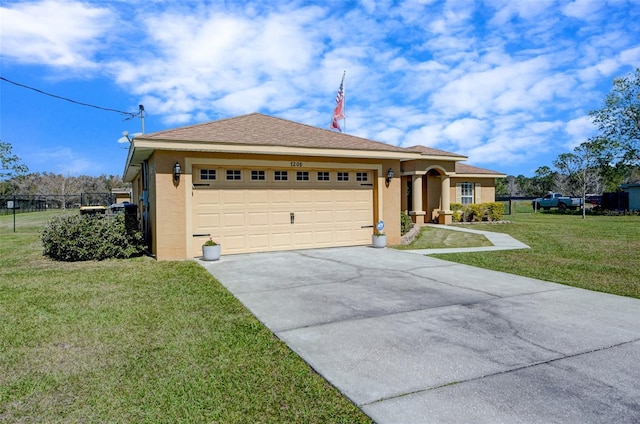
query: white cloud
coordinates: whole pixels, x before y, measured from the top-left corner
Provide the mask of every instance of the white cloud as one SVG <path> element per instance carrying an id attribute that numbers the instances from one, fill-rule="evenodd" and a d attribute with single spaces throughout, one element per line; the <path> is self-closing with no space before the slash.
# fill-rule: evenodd
<path id="1" fill-rule="evenodd" d="M 567 4 L 562 8 L 562 12 L 567 16 L 577 18 L 584 20 L 589 20 L 593 18 L 598 16 L 598 13 L 603 5 L 603 2 L 600 0 L 576 0 Z"/>
<path id="2" fill-rule="evenodd" d="M 94 56 L 101 46 L 97 40 L 113 26 L 115 17 L 108 8 L 96 7 L 77 2 L 45 0 L 40 2 L 17 3 L 10 7 L 0 7 L 2 34 L 2 55 L 9 57 L 21 63 L 38 64 L 69 68 L 96 68 Z"/>
<path id="3" fill-rule="evenodd" d="M 86 157 L 73 149 L 66 147 L 59 146 L 51 148 L 41 149 L 36 152 L 31 153 L 27 153 L 31 162 L 36 166 L 31 167 L 47 169 L 50 172 L 61 174 L 65 176 L 72 176 L 85 175 L 93 173 L 97 170 L 102 171 L 101 164 L 97 161 Z"/>
<path id="4" fill-rule="evenodd" d="M 596 128 L 590 116 L 585 115 L 585 116 L 570 120 L 564 125 L 564 130 L 570 137 L 569 141 L 566 147 L 571 150 L 580 144 L 587 141 L 590 137 L 594 135 Z"/>
<path id="5" fill-rule="evenodd" d="M 447 125 L 442 132 L 442 136 L 446 137 L 447 141 L 456 145 L 461 149 L 469 148 L 481 144 L 487 133 L 488 125 L 485 121 L 471 118 L 465 118 L 463 119 L 457 120 Z"/>

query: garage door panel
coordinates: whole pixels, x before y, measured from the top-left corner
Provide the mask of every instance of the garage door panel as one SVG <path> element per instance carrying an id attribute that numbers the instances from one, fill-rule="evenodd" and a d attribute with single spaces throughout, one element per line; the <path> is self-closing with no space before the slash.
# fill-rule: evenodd
<path id="1" fill-rule="evenodd" d="M 221 198 L 219 204 L 224 206 L 226 208 L 236 206 L 243 206 L 246 204 L 247 200 L 245 196 L 246 192 L 243 190 L 221 190 Z"/>
<path id="2" fill-rule="evenodd" d="M 226 235 L 221 238 L 221 243 L 224 250 L 237 253 L 246 250 L 246 240 L 244 235 Z"/>
<path id="3" fill-rule="evenodd" d="M 334 214 L 334 221 L 337 223 L 349 223 L 353 221 L 353 215 L 351 210 L 336 210 Z"/>
<path id="4" fill-rule="evenodd" d="M 286 224 L 291 225 L 290 222 L 290 211 L 274 211 L 270 213 L 271 221 L 270 221 L 272 225 Z"/>
<path id="5" fill-rule="evenodd" d="M 259 226 L 268 226 L 270 223 L 270 214 L 266 211 L 261 212 L 247 212 L 248 218 L 248 224 L 250 227 Z"/>
<path id="6" fill-rule="evenodd" d="M 284 232 L 280 233 L 276 232 L 271 234 L 272 247 L 277 249 L 281 248 L 285 248 L 292 245 L 292 241 L 291 232 Z"/>
<path id="7" fill-rule="evenodd" d="M 270 194 L 268 190 L 251 190 L 247 192 L 249 204 L 253 206 L 265 206 L 269 205 L 270 201 Z"/>
<path id="8" fill-rule="evenodd" d="M 315 234 L 315 242 L 323 246 L 330 246 L 334 240 L 333 231 L 329 230 L 325 231 L 316 231 Z"/>
<path id="9" fill-rule="evenodd" d="M 300 248 L 313 247 L 314 245 L 314 241 L 313 232 L 309 230 L 310 231 L 304 231 L 296 232 L 292 234 L 294 247 Z"/>
<path id="10" fill-rule="evenodd" d="M 292 195 L 294 204 L 303 205 L 309 205 L 313 204 L 313 194 L 312 190 L 306 189 L 308 190 L 300 189 L 292 189 Z"/>
<path id="11" fill-rule="evenodd" d="M 315 199 L 316 203 L 320 204 L 324 203 L 326 204 L 330 204 L 334 202 L 334 190 L 315 190 Z"/>
<path id="12" fill-rule="evenodd" d="M 313 223 L 314 211 L 304 210 L 302 211 L 298 211 L 294 212 L 294 225 L 302 225 L 309 224 Z"/>
<path id="13" fill-rule="evenodd" d="M 353 230 L 349 229 L 344 229 L 346 230 L 336 230 L 335 233 L 335 238 L 336 242 L 341 243 L 348 242 L 353 239 Z"/>
<path id="14" fill-rule="evenodd" d="M 213 213 L 202 213 L 197 215 L 197 219 L 195 223 L 197 228 L 205 228 L 220 227 L 220 214 L 216 213 L 212 214 Z"/>
<path id="15" fill-rule="evenodd" d="M 353 195 L 358 193 L 354 190 L 345 190 L 343 191 L 339 190 L 335 190 L 332 194 L 333 197 L 336 203 L 347 203 L 351 204 L 352 202 L 357 201 L 357 197 L 355 200 Z"/>
<path id="16" fill-rule="evenodd" d="M 271 198 L 271 205 L 277 205 L 282 204 L 287 205 L 291 204 L 293 200 L 292 197 L 292 190 L 284 190 L 279 189 L 279 190 L 270 190 Z"/>
<path id="17" fill-rule="evenodd" d="M 247 239 L 251 248 L 263 251 L 269 249 L 269 240 L 270 238 L 268 233 L 263 234 L 251 234 L 247 236 Z"/>
<path id="18" fill-rule="evenodd" d="M 246 225 L 245 216 L 245 212 L 231 213 L 228 212 L 223 214 L 222 222 L 224 229 L 239 228 L 244 228 Z"/>
<path id="19" fill-rule="evenodd" d="M 321 211 L 316 211 L 315 215 L 316 219 L 315 218 L 315 223 L 320 224 L 330 224 L 334 222 L 333 215 L 333 211 L 331 210 L 319 210 Z"/>

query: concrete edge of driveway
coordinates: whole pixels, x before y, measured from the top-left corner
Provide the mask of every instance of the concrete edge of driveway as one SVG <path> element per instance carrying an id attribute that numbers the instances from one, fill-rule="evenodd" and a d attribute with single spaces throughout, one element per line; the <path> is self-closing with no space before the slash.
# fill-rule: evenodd
<path id="1" fill-rule="evenodd" d="M 529 249 L 530 247 L 507 234 L 456 227 L 448 226 L 444 229 L 450 230 L 484 235 L 494 246 L 473 247 L 463 248 L 446 248 L 428 249 L 402 250 L 406 252 L 424 255 L 450 253 L 478 252 L 487 251 Z M 443 229 L 442 225 L 430 224 L 423 224 L 426 226 Z"/>

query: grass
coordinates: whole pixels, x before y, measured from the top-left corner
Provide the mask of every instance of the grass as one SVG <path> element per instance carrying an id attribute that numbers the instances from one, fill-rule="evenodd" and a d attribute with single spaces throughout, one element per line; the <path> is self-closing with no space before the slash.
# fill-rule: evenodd
<path id="1" fill-rule="evenodd" d="M 456 231 L 440 228 L 426 227 L 422 227 L 419 233 L 411 244 L 394 246 L 394 248 L 401 250 L 416 249 L 456 248 L 465 247 L 473 247 L 492 246 L 492 244 L 484 235 Z"/>
<path id="2" fill-rule="evenodd" d="M 149 258 L 75 263 L 52 262 L 41 255 L 40 230 L 52 212 L 18 215 L 14 234 L 12 216 L 0 216 L 0 422 L 29 422 L 70 423 L 76 422 L 195 423 L 370 422 L 369 418 L 331 386 L 270 332 L 205 270 L 193 261 L 157 262 Z"/>
<path id="3" fill-rule="evenodd" d="M 543 213 L 518 213 L 505 217 L 513 222 L 507 225 L 475 224 L 474 229 L 506 233 L 531 247 L 532 249 L 522 250 L 433 255 L 442 259 L 471 265 L 560 283 L 583 288 L 631 297 L 640 298 L 640 216 L 587 216 L 584 220 L 578 215 Z"/>

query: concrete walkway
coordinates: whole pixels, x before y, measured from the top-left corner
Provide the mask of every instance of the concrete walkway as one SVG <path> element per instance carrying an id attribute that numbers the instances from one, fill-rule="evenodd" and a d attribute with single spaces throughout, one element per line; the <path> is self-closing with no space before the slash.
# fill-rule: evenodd
<path id="1" fill-rule="evenodd" d="M 463 227 L 451 226 L 443 227 L 442 225 L 430 224 L 424 224 L 424 226 L 428 226 L 439 229 L 443 229 L 484 235 L 494 246 L 471 247 L 465 248 L 446 248 L 428 249 L 406 250 L 406 252 L 415 253 L 424 255 L 448 253 L 475 252 L 505 250 L 528 249 L 529 246 L 515 239 L 511 235 L 493 232 L 477 230 Z"/>
<path id="2" fill-rule="evenodd" d="M 473 267 L 391 249 L 353 247 L 225 256 L 216 263 L 201 263 L 257 317 L 305 361 L 379 424 L 417 423 L 640 423 L 640 300 L 604 294 Z"/>

